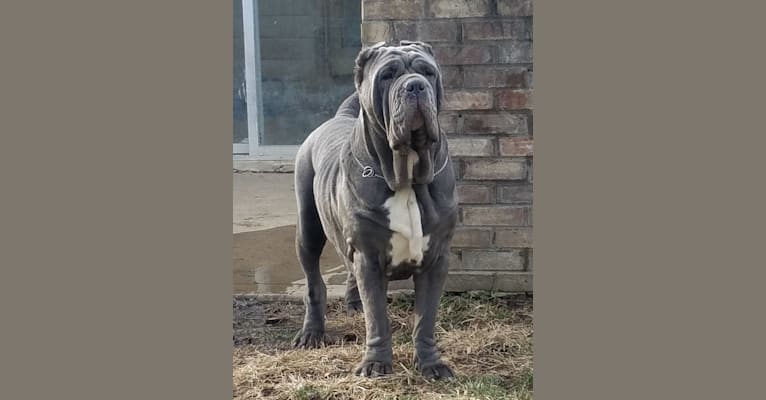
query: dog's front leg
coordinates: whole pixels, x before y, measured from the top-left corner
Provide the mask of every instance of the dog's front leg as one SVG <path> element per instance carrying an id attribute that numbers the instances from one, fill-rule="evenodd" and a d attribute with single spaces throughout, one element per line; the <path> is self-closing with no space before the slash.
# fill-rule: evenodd
<path id="1" fill-rule="evenodd" d="M 354 374 L 367 377 L 390 374 L 392 370 L 392 351 L 389 320 L 387 314 L 387 300 L 386 296 L 387 282 L 383 267 L 377 257 L 372 257 L 357 251 L 354 255 L 353 266 L 359 292 L 362 301 L 366 327 L 366 349 L 363 359 L 356 369 Z"/>
<path id="2" fill-rule="evenodd" d="M 452 370 L 443 362 L 437 349 L 434 331 L 439 304 L 448 270 L 448 259 L 447 255 L 441 255 L 430 268 L 414 276 L 415 300 L 415 325 L 413 333 L 413 339 L 415 347 L 414 365 L 427 378 L 431 379 L 450 378 L 454 376 Z"/>

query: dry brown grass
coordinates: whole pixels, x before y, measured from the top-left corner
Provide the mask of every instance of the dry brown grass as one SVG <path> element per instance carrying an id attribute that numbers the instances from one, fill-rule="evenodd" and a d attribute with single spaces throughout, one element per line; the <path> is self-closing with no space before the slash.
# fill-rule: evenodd
<path id="1" fill-rule="evenodd" d="M 443 298 L 437 330 L 438 341 L 443 358 L 450 363 L 459 378 L 449 381 L 426 381 L 413 367 L 411 358 L 414 351 L 410 337 L 412 329 L 412 296 L 395 297 L 389 307 L 394 347 L 394 373 L 388 377 L 370 379 L 351 376 L 363 353 L 364 321 L 361 315 L 348 317 L 340 300 L 329 304 L 327 326 L 329 343 L 325 348 L 310 350 L 294 350 L 289 346 L 293 336 L 300 326 L 302 306 L 283 304 L 267 305 L 267 314 L 279 315 L 282 321 L 259 332 L 250 345 L 236 347 L 234 354 L 234 397 L 238 399 L 354 399 L 532 399 L 532 300 L 513 296 L 494 296 L 485 292 L 447 295 Z"/>

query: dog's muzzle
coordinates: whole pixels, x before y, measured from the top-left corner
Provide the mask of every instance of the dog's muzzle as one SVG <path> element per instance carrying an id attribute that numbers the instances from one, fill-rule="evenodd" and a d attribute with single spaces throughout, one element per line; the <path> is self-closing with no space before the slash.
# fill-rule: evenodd
<path id="1" fill-rule="evenodd" d="M 438 125 L 435 92 L 428 80 L 420 74 L 406 74 L 393 83 L 389 91 L 389 104 L 391 117 L 389 122 L 388 137 L 389 145 L 393 154 L 393 163 L 395 179 L 395 185 L 397 189 L 411 186 L 414 183 L 430 183 L 433 179 L 432 153 L 431 148 L 438 138 Z"/>

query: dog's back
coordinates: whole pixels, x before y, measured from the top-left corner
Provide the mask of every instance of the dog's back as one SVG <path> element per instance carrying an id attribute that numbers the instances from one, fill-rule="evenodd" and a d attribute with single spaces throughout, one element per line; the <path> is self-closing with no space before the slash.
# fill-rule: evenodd
<path id="1" fill-rule="evenodd" d="M 327 231 L 322 227 L 319 214 L 323 214 L 326 220 L 334 220 L 331 211 L 338 200 L 335 196 L 340 172 L 340 156 L 351 135 L 359 115 L 360 107 L 358 95 L 354 93 L 345 99 L 338 109 L 334 117 L 328 120 L 311 132 L 298 151 L 295 163 L 295 190 L 299 214 L 309 217 L 298 221 L 298 238 L 305 245 L 321 247 L 328 238 L 336 251 L 341 255 L 339 226 L 333 221 L 333 229 Z"/>
<path id="2" fill-rule="evenodd" d="M 342 103 L 339 107 L 335 115 L 337 117 L 345 117 L 356 118 L 359 116 L 360 106 L 358 94 L 355 92 L 347 97 Z"/>
<path id="3" fill-rule="evenodd" d="M 323 159 L 318 158 L 318 156 L 329 156 L 334 159 L 339 153 L 340 147 L 348 138 L 359 115 L 360 109 L 358 94 L 355 92 L 343 101 L 336 112 L 334 117 L 326 121 L 314 130 L 307 138 L 300 147 L 296 159 L 296 173 L 298 163 L 304 163 L 310 159 L 313 166 L 318 167 L 324 163 Z"/>

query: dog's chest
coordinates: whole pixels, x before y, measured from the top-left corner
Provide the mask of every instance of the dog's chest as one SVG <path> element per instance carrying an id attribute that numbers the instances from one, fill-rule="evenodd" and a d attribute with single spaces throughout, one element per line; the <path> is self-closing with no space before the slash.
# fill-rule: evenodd
<path id="1" fill-rule="evenodd" d="M 429 235 L 424 236 L 422 231 L 421 216 L 414 190 L 410 187 L 396 191 L 393 196 L 386 200 L 384 206 L 389 213 L 389 229 L 393 232 L 390 241 L 390 249 L 391 265 L 396 266 L 404 262 L 415 265 L 420 265 L 423 259 L 424 252 L 428 250 Z"/>

